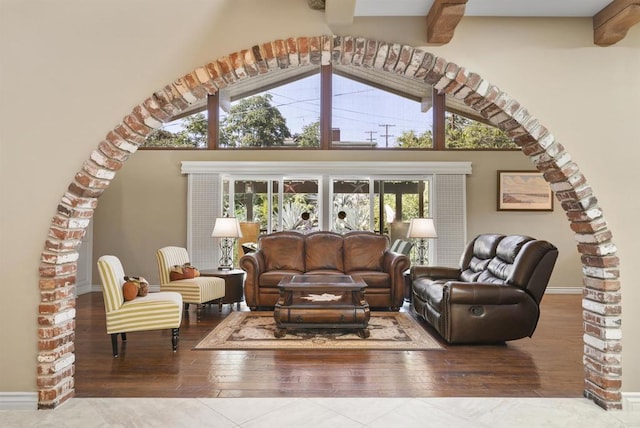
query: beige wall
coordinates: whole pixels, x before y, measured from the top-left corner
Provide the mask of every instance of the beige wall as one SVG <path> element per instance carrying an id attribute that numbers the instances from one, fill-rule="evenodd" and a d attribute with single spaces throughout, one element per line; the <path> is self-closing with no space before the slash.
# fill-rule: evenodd
<path id="1" fill-rule="evenodd" d="M 94 258 L 107 254 L 114 254 L 122 259 L 127 272 L 133 275 L 142 275 L 153 283 L 159 283 L 155 250 L 166 245 L 186 246 L 187 176 L 180 173 L 180 162 L 187 160 L 264 160 L 266 155 L 275 160 L 318 161 L 318 151 L 283 151 L 267 153 L 241 151 L 234 153 L 167 151 L 139 151 L 127 164 L 101 199 L 94 216 Z M 341 151 L 321 154 L 327 160 L 355 161 L 370 160 L 440 161 L 471 161 L 473 172 L 467 179 L 468 237 L 489 232 L 526 234 L 553 242 L 561 251 L 549 287 L 582 287 L 581 266 L 573 235 L 568 227 L 564 211 L 557 206 L 555 212 L 496 212 L 497 169 L 534 169 L 528 159 L 519 152 L 456 153 L 406 152 L 382 153 Z M 99 277 L 94 263 L 94 283 L 99 285 Z"/>
<path id="2" fill-rule="evenodd" d="M 0 339 L 5 346 L 0 356 L 0 391 L 35 391 L 37 342 L 38 280 L 39 259 L 56 206 L 72 178 L 98 143 L 132 108 L 163 85 L 217 57 L 266 41 L 293 36 L 329 34 L 321 12 L 311 11 L 303 0 L 221 1 L 185 0 L 96 1 L 76 0 L 0 0 L 0 183 L 2 206 L 0 213 L 2 309 L 0 313 Z M 634 27 L 620 44 L 606 48 L 592 46 L 591 23 L 588 19 L 558 20 L 464 19 L 451 44 L 426 49 L 477 72 L 526 106 L 566 147 L 595 191 L 618 246 L 623 287 L 624 358 L 623 391 L 640 391 L 640 342 L 632 340 L 640 329 L 640 291 L 631 277 L 632 266 L 640 256 L 639 230 L 635 217 L 640 208 L 635 193 L 635 173 L 640 156 L 637 132 L 637 100 L 640 89 L 640 26 Z M 424 19 L 398 19 L 374 22 L 368 19 L 336 31 L 418 46 L 425 40 Z M 134 193 L 117 191 L 119 186 L 142 189 L 134 199 L 153 200 L 162 189 L 149 191 L 143 184 L 127 180 L 132 170 L 152 156 L 160 157 L 157 167 L 177 172 L 178 165 L 172 154 L 136 154 L 101 199 L 105 206 L 125 196 L 126 211 L 106 215 L 128 216 Z M 181 239 L 185 230 L 168 231 L 158 228 L 141 237 L 132 232 L 126 239 L 147 239 L 152 247 L 160 233 L 168 239 Z M 167 223 L 164 211 L 149 213 L 142 204 L 133 209 Z M 161 179 L 174 195 L 182 181 Z M 148 258 L 147 254 L 123 254 L 127 261 Z M 176 211 L 172 220 L 181 225 L 184 212 Z M 478 177 L 497 169 L 487 163 L 488 171 L 478 170 Z M 185 207 L 182 201 L 166 201 L 167 205 Z M 470 220 L 470 233 L 481 228 Z M 124 228 L 136 226 L 122 220 Z"/>

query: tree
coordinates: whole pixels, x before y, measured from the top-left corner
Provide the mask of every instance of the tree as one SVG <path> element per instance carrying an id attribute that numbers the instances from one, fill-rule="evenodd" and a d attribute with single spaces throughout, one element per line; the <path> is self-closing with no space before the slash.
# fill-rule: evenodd
<path id="1" fill-rule="evenodd" d="M 480 122 L 469 119 L 459 115 L 451 114 L 447 114 L 446 133 L 446 142 L 447 148 L 460 149 L 492 149 L 519 148 L 503 131 L 496 127 L 484 124 Z"/>
<path id="2" fill-rule="evenodd" d="M 204 114 L 198 113 L 183 119 L 181 125 L 184 128 L 178 132 L 173 133 L 164 129 L 159 129 L 152 132 L 147 138 L 144 145 L 148 147 L 206 147 L 207 143 L 207 120 Z"/>
<path id="3" fill-rule="evenodd" d="M 300 147 L 320 147 L 320 120 L 304 126 L 301 133 L 294 136 L 294 139 Z"/>
<path id="4" fill-rule="evenodd" d="M 286 121 L 278 109 L 271 104 L 272 94 L 266 94 L 246 98 L 230 108 L 229 115 L 220 123 L 220 145 L 224 147 L 261 147 L 280 146 L 284 145 L 285 139 L 292 136 L 286 124 Z"/>
<path id="5" fill-rule="evenodd" d="M 404 148 L 433 148 L 433 137 L 431 129 L 426 131 L 420 135 L 416 135 L 415 131 L 411 130 L 412 131 L 405 131 L 397 138 L 398 146 Z"/>

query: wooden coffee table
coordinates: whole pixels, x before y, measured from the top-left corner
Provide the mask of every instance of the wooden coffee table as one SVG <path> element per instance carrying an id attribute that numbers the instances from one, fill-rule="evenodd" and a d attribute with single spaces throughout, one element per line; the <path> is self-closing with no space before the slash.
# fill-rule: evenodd
<path id="1" fill-rule="evenodd" d="M 360 337 L 365 338 L 369 337 L 370 333 L 367 327 L 370 316 L 369 306 L 364 297 L 364 289 L 368 286 L 362 279 L 355 279 L 348 275 L 319 275 L 290 275 L 283 278 L 278 285 L 280 292 L 279 300 L 275 303 L 274 318 L 277 326 L 275 336 L 279 338 L 284 336 L 288 330 L 313 329 L 355 329 Z"/>

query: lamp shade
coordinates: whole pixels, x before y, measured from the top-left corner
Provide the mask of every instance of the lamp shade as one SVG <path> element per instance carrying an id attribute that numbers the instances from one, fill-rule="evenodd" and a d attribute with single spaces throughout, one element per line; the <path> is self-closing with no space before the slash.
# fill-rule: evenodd
<path id="1" fill-rule="evenodd" d="M 234 217 L 221 217 L 216 219 L 213 231 L 211 235 L 212 237 L 225 238 L 235 238 L 242 237 L 242 234 L 238 220 Z"/>
<path id="2" fill-rule="evenodd" d="M 432 218 L 415 218 L 410 220 L 410 223 L 407 235 L 408 238 L 437 238 L 437 234 L 435 228 L 434 223 Z"/>

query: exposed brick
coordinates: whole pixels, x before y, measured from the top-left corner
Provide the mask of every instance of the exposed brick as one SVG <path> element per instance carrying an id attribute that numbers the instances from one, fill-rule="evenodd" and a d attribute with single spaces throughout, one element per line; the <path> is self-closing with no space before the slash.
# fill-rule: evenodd
<path id="1" fill-rule="evenodd" d="M 49 292 L 53 292 L 50 290 L 55 290 L 59 288 L 69 287 L 76 283 L 76 276 L 74 271 L 73 274 L 63 275 L 57 276 L 53 275 L 50 277 L 39 278 L 39 286 L 40 290 L 46 290 Z"/>
<path id="2" fill-rule="evenodd" d="M 39 375 L 37 378 L 37 385 L 39 389 L 48 389 L 54 387 L 67 378 L 70 378 L 74 372 L 73 365 L 64 369 L 59 373 L 44 375 Z"/>
<path id="3" fill-rule="evenodd" d="M 390 44 L 388 50 L 388 54 L 385 62 L 382 68 L 386 71 L 394 71 L 398 65 L 398 62 L 400 58 L 401 44 Z"/>
<path id="4" fill-rule="evenodd" d="M 607 394 L 611 393 L 611 389 L 617 389 L 621 388 L 621 379 L 617 376 L 606 376 L 598 373 L 591 370 L 585 370 L 586 378 L 587 380 L 592 382 L 600 388 L 607 391 Z"/>
<path id="5" fill-rule="evenodd" d="M 597 290 L 585 288 L 583 291 L 583 297 L 595 301 L 609 304 L 612 303 L 616 303 L 616 304 L 621 302 L 621 293 L 618 291 L 607 291 Z"/>
<path id="6" fill-rule="evenodd" d="M 84 171 L 80 171 L 75 175 L 75 179 L 77 183 L 84 187 L 95 189 L 105 189 L 110 185 L 110 180 L 106 179 L 101 179 L 93 177 L 85 172 Z"/>
<path id="7" fill-rule="evenodd" d="M 433 55 L 427 52 L 426 52 L 423 57 L 422 63 L 418 66 L 414 75 L 414 78 L 418 80 L 425 80 L 435 65 L 437 58 Z"/>
<path id="8" fill-rule="evenodd" d="M 60 299 L 56 301 L 44 302 L 40 303 L 39 308 L 39 312 L 41 315 L 46 314 L 54 314 L 76 307 L 76 299 L 72 296 L 70 297 L 72 298 Z"/>
<path id="9" fill-rule="evenodd" d="M 70 334 L 59 336 L 49 339 L 40 339 L 38 342 L 38 351 L 44 351 L 49 352 L 53 350 L 69 344 L 73 342 L 75 338 L 75 334 L 71 333 Z"/>
<path id="10" fill-rule="evenodd" d="M 152 96 L 146 99 L 142 104 L 150 114 L 154 118 L 159 122 L 163 123 L 169 121 L 171 118 L 171 114 L 168 113 L 162 108 L 157 96 L 152 95 Z"/>
<path id="11" fill-rule="evenodd" d="M 273 43 L 268 42 L 261 45 L 264 53 L 263 57 L 267 65 L 268 69 L 273 70 L 278 69 L 278 63 L 276 57 L 276 53 L 274 48 Z M 219 70 L 219 65 L 218 67 L 216 63 L 216 68 L 218 69 L 218 73 L 221 78 L 222 75 L 221 70 Z M 215 76 L 212 72 L 212 76 L 216 77 Z M 226 87 L 226 81 L 225 84 Z"/>
<path id="12" fill-rule="evenodd" d="M 309 38 L 310 62 L 314 65 L 322 65 L 322 38 L 315 36 Z"/>
<path id="13" fill-rule="evenodd" d="M 123 122 L 134 132 L 139 135 L 145 138 L 155 129 L 149 127 L 136 117 L 136 115 L 132 113 L 128 115 L 123 118 Z"/>
<path id="14" fill-rule="evenodd" d="M 75 324 L 75 320 L 72 319 L 58 325 L 48 326 L 40 326 L 38 329 L 38 337 L 41 339 L 48 339 L 60 337 L 75 333 L 74 332 Z"/>
<path id="15" fill-rule="evenodd" d="M 173 84 L 169 84 L 164 87 L 163 90 L 167 97 L 170 103 L 177 108 L 178 112 L 180 112 L 188 107 L 189 103 L 184 99 L 178 90 Z"/>
<path id="16" fill-rule="evenodd" d="M 600 256 L 582 255 L 581 258 L 582 264 L 588 266 L 607 268 L 612 267 L 617 267 L 619 264 L 619 258 L 614 255 L 604 256 Z"/>
<path id="17" fill-rule="evenodd" d="M 108 180 L 112 180 L 115 176 L 115 172 L 109 169 L 104 168 L 94 162 L 87 160 L 83 163 L 82 170 L 88 174 L 92 177 L 99 179 Z"/>
<path id="18" fill-rule="evenodd" d="M 74 396 L 74 380 L 72 376 L 68 378 L 66 378 L 53 388 L 49 389 L 42 389 L 38 391 L 38 396 L 39 400 L 38 407 L 40 409 L 53 409 Z"/>
<path id="19" fill-rule="evenodd" d="M 148 127 L 152 129 L 156 129 L 162 127 L 163 121 L 158 119 L 142 104 L 134 107 L 133 113 L 139 121 L 143 123 Z"/>
<path id="20" fill-rule="evenodd" d="M 570 228 L 575 232 L 583 234 L 588 234 L 597 232 L 607 228 L 607 223 L 603 217 L 598 218 L 587 222 L 574 222 L 570 223 Z"/>
<path id="21" fill-rule="evenodd" d="M 597 278 L 585 277 L 587 278 L 583 278 L 583 284 L 587 287 L 592 288 L 598 290 L 611 291 L 615 291 L 620 289 L 620 280 L 612 280 Z"/>
<path id="22" fill-rule="evenodd" d="M 414 51 L 413 47 L 406 46 L 402 46 L 400 51 L 398 60 L 396 65 L 393 71 L 399 74 L 405 75 L 411 63 Z"/>
<path id="23" fill-rule="evenodd" d="M 73 278 L 73 282 L 65 283 L 61 283 L 57 286 L 51 288 L 43 289 L 42 284 L 40 285 L 41 291 L 40 290 L 41 302 L 46 303 L 68 298 L 73 298 L 75 291 L 75 277 L 70 277 Z M 62 278 L 49 279 L 39 281 L 53 281 L 55 286 L 55 279 L 64 279 Z"/>
<path id="24" fill-rule="evenodd" d="M 132 153 L 137 151 L 138 146 L 144 142 L 146 137 L 140 135 L 136 133 L 124 123 L 121 123 L 114 128 L 113 132 L 121 138 L 111 142 L 115 145 L 128 151 Z M 123 140 L 131 144 L 125 146 L 117 144 Z M 125 147 L 130 147 L 130 149 Z"/>
<path id="25" fill-rule="evenodd" d="M 428 84 L 433 85 L 439 81 L 442 77 L 446 68 L 447 62 L 444 58 L 436 57 L 432 67 L 427 72 L 425 76 L 424 81 Z"/>
<path id="26" fill-rule="evenodd" d="M 583 320 L 590 323 L 606 327 L 614 328 L 618 328 L 622 325 L 622 321 L 620 316 L 607 316 L 599 314 L 589 311 L 583 311 Z"/>
<path id="27" fill-rule="evenodd" d="M 212 95 L 218 92 L 218 88 L 213 81 L 210 74 L 205 67 L 198 67 L 194 72 L 189 75 L 197 79 L 200 85 L 206 90 L 208 94 Z"/>
<path id="28" fill-rule="evenodd" d="M 153 94 L 152 98 L 155 101 L 162 111 L 164 111 L 167 115 L 170 118 L 179 113 L 181 109 L 174 105 L 171 101 L 172 98 L 171 91 L 167 92 L 164 88 Z"/>
<path id="29" fill-rule="evenodd" d="M 310 49 L 310 41 L 308 37 L 298 37 L 296 41 L 298 47 L 300 66 L 306 66 L 311 64 Z"/>
<path id="30" fill-rule="evenodd" d="M 285 41 L 280 39 L 274 41 L 273 44 L 274 49 L 278 65 L 278 68 L 285 69 L 290 66 L 289 58 L 285 42 Z M 227 74 L 225 74 L 225 79 L 227 78 Z M 230 83 L 232 82 L 227 79 Z M 224 71 L 224 64 L 223 69 Z"/>
<path id="31" fill-rule="evenodd" d="M 52 350 L 40 351 L 37 358 L 39 363 L 52 363 L 74 352 L 75 346 L 72 341 Z M 45 366 L 42 364 L 38 364 L 38 368 L 37 370 L 38 374 L 45 374 Z"/>
<path id="32" fill-rule="evenodd" d="M 382 69 L 387 61 L 387 57 L 390 47 L 390 43 L 380 42 L 378 45 L 378 47 L 374 61 L 373 67 L 378 69 Z"/>
<path id="33" fill-rule="evenodd" d="M 86 188 L 74 182 L 69 185 L 67 189 L 70 193 L 75 194 L 79 196 L 86 197 L 91 197 L 96 198 L 102 195 L 105 189 L 96 189 Z"/>
<path id="34" fill-rule="evenodd" d="M 145 138 L 134 133 L 125 126 L 120 124 L 106 135 L 106 140 L 121 150 L 130 154 L 135 153 L 142 142 L 144 142 Z"/>
<path id="35" fill-rule="evenodd" d="M 45 264 L 41 263 L 39 269 L 40 276 L 45 277 L 55 277 L 62 276 L 67 277 L 70 273 L 75 275 L 77 271 L 77 267 L 76 263 L 70 263 L 62 265 Z"/>
<path id="36" fill-rule="evenodd" d="M 378 48 L 378 42 L 374 40 L 370 39 L 365 39 L 365 48 L 363 52 L 362 59 L 362 65 L 368 67 L 373 67 L 373 66 Z"/>
<path id="37" fill-rule="evenodd" d="M 354 39 L 350 36 L 346 36 L 343 40 L 343 48 L 341 49 L 340 60 L 340 64 L 345 65 L 350 65 L 352 61 L 354 53 L 355 47 L 354 45 L 355 43 Z"/>
<path id="38" fill-rule="evenodd" d="M 622 360 L 621 353 L 617 352 L 603 351 L 590 346 L 585 345 L 583 349 L 584 349 L 584 355 L 605 365 L 618 366 L 621 364 Z"/>

